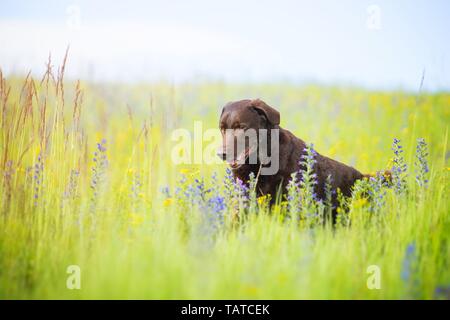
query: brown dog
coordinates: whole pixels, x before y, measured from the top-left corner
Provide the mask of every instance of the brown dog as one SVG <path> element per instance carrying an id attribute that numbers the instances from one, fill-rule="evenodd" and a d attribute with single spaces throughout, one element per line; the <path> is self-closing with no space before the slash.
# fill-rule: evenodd
<path id="1" fill-rule="evenodd" d="M 235 177 L 247 182 L 251 173 L 258 177 L 257 190 L 259 195 L 271 194 L 272 200 L 276 199 L 276 195 L 285 193 L 287 185 L 293 172 L 298 172 L 301 167 L 299 163 L 305 153 L 306 143 L 287 130 L 280 127 L 280 113 L 261 100 L 243 100 L 229 103 L 223 108 L 219 124 L 223 139 L 223 149 L 218 155 L 229 163 Z M 333 190 L 339 188 L 345 196 L 350 196 L 352 187 L 357 180 L 365 176 L 356 169 L 317 153 L 315 160 L 314 172 L 317 176 L 316 194 L 319 199 L 324 199 L 325 195 L 324 189 L 327 176 L 330 175 Z M 259 146 L 247 142 L 244 148 L 239 149 L 235 141 L 243 136 L 250 128 L 258 132 L 262 129 L 267 129 L 270 137 L 271 129 L 278 129 L 278 139 L 274 142 L 278 144 L 278 169 L 274 174 L 258 175 L 262 167 L 267 166 L 267 162 L 261 161 L 261 156 L 256 154 Z M 274 141 L 269 137 L 269 150 Z M 253 154 L 255 161 L 249 161 Z M 336 204 L 336 196 L 332 201 Z"/>

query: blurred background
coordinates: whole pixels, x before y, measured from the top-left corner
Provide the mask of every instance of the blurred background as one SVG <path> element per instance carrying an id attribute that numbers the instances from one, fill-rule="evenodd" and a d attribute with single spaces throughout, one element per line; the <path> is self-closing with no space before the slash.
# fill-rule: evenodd
<path id="1" fill-rule="evenodd" d="M 107 299 L 230 299 L 418 299 L 449 298 L 450 286 L 449 146 L 450 101 L 450 41 L 450 1 L 366 1 L 362 0 L 320 1 L 200 1 L 14 1 L 0 1 L 0 299 Z M 323 154 L 370 174 L 384 169 L 403 170 L 394 190 L 383 187 L 381 181 L 371 183 L 367 193 L 360 190 L 343 202 L 338 221 L 336 228 L 322 227 L 322 204 L 298 221 L 299 201 L 284 201 L 269 214 L 267 197 L 252 203 L 246 214 L 242 207 L 252 202 L 227 174 L 227 163 L 212 164 L 195 159 L 221 147 L 221 140 L 214 141 L 194 125 L 217 130 L 221 108 L 227 101 L 259 97 L 281 112 L 281 125 Z M 66 280 L 68 266 L 79 266 L 82 271 L 82 290 L 69 290 Z M 368 290 L 368 265 L 382 269 L 382 290 Z M 179 148 L 180 140 L 173 132 L 186 128 L 186 149 Z M 407 188 L 408 192 L 397 194 L 398 186 Z"/>
<path id="2" fill-rule="evenodd" d="M 364 1 L 360 0 L 332 1 L 236 1 L 217 2 L 203 0 L 183 1 L 127 1 L 116 3 L 109 1 L 22 1 L 2 0 L 0 6 L 0 65 L 5 75 L 31 73 L 39 76 L 44 73 L 49 54 L 60 62 L 66 49 L 70 45 L 66 77 L 94 81 L 135 82 L 165 79 L 173 83 L 208 79 L 240 83 L 256 83 L 279 82 L 351 85 L 371 89 L 419 91 L 423 77 L 423 89 L 430 91 L 448 90 L 450 86 L 450 43 L 446 34 L 450 28 L 450 1 Z"/>

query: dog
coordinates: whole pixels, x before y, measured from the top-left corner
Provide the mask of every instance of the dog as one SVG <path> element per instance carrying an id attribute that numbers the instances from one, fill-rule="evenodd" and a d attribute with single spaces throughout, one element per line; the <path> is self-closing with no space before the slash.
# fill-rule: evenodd
<path id="1" fill-rule="evenodd" d="M 284 194 L 292 173 L 303 170 L 301 163 L 302 158 L 306 153 L 306 143 L 287 130 L 280 127 L 280 113 L 260 99 L 252 100 L 247 99 L 228 103 L 223 108 L 220 118 L 219 125 L 222 135 L 222 148 L 218 151 L 218 156 L 229 163 L 234 177 L 244 182 L 248 181 L 252 172 L 257 179 L 256 189 L 258 195 L 270 195 L 272 202 L 279 196 Z M 316 175 L 317 183 L 315 187 L 315 193 L 318 199 L 325 200 L 325 184 L 328 176 L 331 176 L 331 184 L 334 195 L 332 201 L 335 208 L 337 204 L 336 191 L 338 187 L 344 196 L 351 197 L 352 187 L 356 181 L 371 176 L 364 174 L 352 167 L 315 152 L 315 163 L 313 168 Z M 277 154 L 271 154 L 269 158 L 274 162 L 274 157 L 278 156 L 278 169 L 275 173 L 262 175 L 260 169 L 271 164 L 266 161 L 261 161 L 261 156 L 258 152 L 260 140 L 256 143 L 246 143 L 239 150 L 237 140 L 245 140 L 244 134 L 251 129 L 257 132 L 263 131 L 272 132 L 277 132 L 278 138 L 275 142 L 278 146 Z M 272 149 L 274 142 L 270 137 L 267 149 Z M 248 161 L 253 157 L 254 161 Z"/>

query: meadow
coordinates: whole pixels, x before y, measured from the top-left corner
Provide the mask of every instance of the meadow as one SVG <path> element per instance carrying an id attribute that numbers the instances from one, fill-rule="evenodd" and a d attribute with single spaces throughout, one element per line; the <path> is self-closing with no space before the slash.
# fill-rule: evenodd
<path id="1" fill-rule="evenodd" d="M 450 93 L 437 93 L 394 91 L 371 91 L 355 87 L 300 85 L 288 83 L 260 84 L 231 84 L 218 81 L 203 81 L 174 84 L 165 81 L 139 84 L 104 83 L 64 80 L 64 64 L 58 68 L 49 68 L 42 78 L 11 76 L 0 78 L 0 198 L 0 299 L 394 299 L 448 299 L 450 295 L 450 235 L 448 126 L 450 117 Z M 221 108 L 227 101 L 249 98 L 262 98 L 281 112 L 281 126 L 314 145 L 315 150 L 369 173 L 388 169 L 394 171 L 393 186 L 388 186 L 379 175 L 357 186 L 352 198 L 341 199 L 337 225 L 322 222 L 329 207 L 311 199 L 311 181 L 293 181 L 289 196 L 271 207 L 267 198 L 256 196 L 252 185 L 231 179 L 226 164 L 174 165 L 171 155 L 173 144 L 171 134 L 177 127 L 192 130 L 194 121 L 201 121 L 204 129 L 217 128 Z M 80 273 L 80 289 L 70 287 L 71 266 L 78 266 Z M 380 279 L 375 288 L 370 285 L 374 267 Z"/>

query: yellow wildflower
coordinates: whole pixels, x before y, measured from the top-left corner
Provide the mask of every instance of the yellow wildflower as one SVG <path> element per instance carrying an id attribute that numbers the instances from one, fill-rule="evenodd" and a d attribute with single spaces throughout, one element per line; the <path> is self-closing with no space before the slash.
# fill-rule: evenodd
<path id="1" fill-rule="evenodd" d="M 172 204 L 173 200 L 172 198 L 166 198 L 163 202 L 163 206 L 166 207 L 168 207 Z"/>
<path id="2" fill-rule="evenodd" d="M 352 204 L 354 209 L 360 208 L 366 205 L 368 201 L 367 202 L 367 198 L 362 198 L 358 199 L 352 202 L 354 203 Z"/>
<path id="3" fill-rule="evenodd" d="M 198 176 L 197 175 L 201 172 L 198 170 L 194 170 L 196 171 L 192 171 L 190 175 L 192 177 Z"/>
<path id="4" fill-rule="evenodd" d="M 258 197 L 257 201 L 259 205 L 262 205 L 266 200 L 268 198 L 267 195 L 263 195 L 263 196 Z"/>
<path id="5" fill-rule="evenodd" d="M 129 216 L 130 220 L 130 224 L 133 226 L 138 226 L 143 223 L 144 219 L 145 218 L 141 215 L 132 213 Z"/>
<path id="6" fill-rule="evenodd" d="M 259 290 L 257 286 L 251 285 L 245 285 L 242 289 L 242 290 L 246 295 L 253 296 L 257 295 Z"/>
<path id="7" fill-rule="evenodd" d="M 180 170 L 180 173 L 185 175 L 189 173 L 189 169 L 184 168 Z"/>

